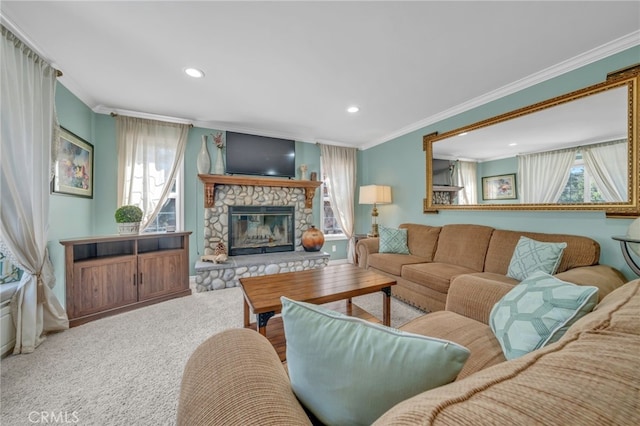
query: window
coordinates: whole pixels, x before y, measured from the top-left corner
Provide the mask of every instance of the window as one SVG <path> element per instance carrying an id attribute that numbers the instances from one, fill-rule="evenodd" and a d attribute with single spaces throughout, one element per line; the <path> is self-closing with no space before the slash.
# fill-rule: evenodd
<path id="1" fill-rule="evenodd" d="M 322 187 L 322 207 L 321 211 L 322 231 L 326 237 L 328 236 L 332 238 L 346 238 L 335 216 L 329 195 L 330 187 L 330 180 L 322 173 L 322 178 L 323 182 Z"/>
<path id="2" fill-rule="evenodd" d="M 566 186 L 558 201 L 562 203 L 582 203 L 601 202 L 605 201 L 599 191 L 595 183 L 585 168 L 582 156 L 578 151 L 574 165 L 571 169 L 568 181 Z"/>
<path id="3" fill-rule="evenodd" d="M 181 166 L 167 199 L 157 216 L 147 227 L 144 232 L 164 232 L 167 230 L 167 226 L 175 226 L 175 229 L 183 229 L 183 205 L 182 201 L 183 187 L 182 183 L 183 169 Z"/>

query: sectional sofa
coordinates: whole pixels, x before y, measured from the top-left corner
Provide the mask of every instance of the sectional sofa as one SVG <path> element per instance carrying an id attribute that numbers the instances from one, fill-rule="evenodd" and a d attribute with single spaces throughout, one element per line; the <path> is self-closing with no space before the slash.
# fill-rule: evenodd
<path id="1" fill-rule="evenodd" d="M 444 310 L 423 315 L 402 326 L 400 330 L 452 341 L 466 347 L 471 353 L 454 382 L 428 390 L 397 403 L 376 419 L 374 425 L 550 425 L 635 425 L 640 424 L 640 307 L 640 279 L 624 284 L 603 297 L 594 310 L 575 322 L 559 340 L 511 360 L 506 359 L 499 342 L 488 324 L 492 307 L 514 287 L 510 284 L 496 281 L 457 280 L 451 283 Z M 268 340 L 254 330 L 234 329 L 213 336 L 196 349 L 186 365 L 182 380 L 177 416 L 177 425 L 305 425 L 316 424 L 294 394 L 287 371 Z M 404 368 L 413 369 L 412 365 L 403 364 Z M 356 386 L 353 392 L 364 391 Z M 328 377 L 334 372 L 325 370 Z"/>
<path id="2" fill-rule="evenodd" d="M 521 281 L 508 276 L 511 261 L 521 236 L 537 241 L 566 244 L 554 274 L 559 279 L 578 284 L 585 284 L 598 286 L 601 298 L 625 281 L 624 276 L 617 270 L 609 266 L 599 264 L 600 248 L 598 242 L 590 238 L 572 235 L 539 233 L 496 229 L 492 227 L 470 224 L 453 224 L 441 226 L 432 226 L 420 224 L 402 224 L 398 228 L 405 231 L 408 253 L 401 250 L 380 252 L 380 238 L 369 238 L 358 241 L 356 248 L 359 266 L 393 277 L 398 283 L 391 289 L 395 297 L 428 312 L 444 310 L 450 286 L 453 280 L 462 276 L 467 280 L 476 280 L 480 282 L 497 282 L 513 285 Z"/>

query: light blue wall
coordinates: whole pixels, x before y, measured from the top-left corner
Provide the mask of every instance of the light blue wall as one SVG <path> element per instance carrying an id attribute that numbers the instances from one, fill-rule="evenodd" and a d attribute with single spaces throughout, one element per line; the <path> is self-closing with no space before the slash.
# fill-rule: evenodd
<path id="1" fill-rule="evenodd" d="M 93 233 L 95 204 L 96 196 L 94 188 L 94 199 L 82 198 L 68 195 L 50 194 L 50 202 L 48 246 L 56 277 L 56 285 L 53 290 L 63 305 L 65 304 L 64 249 L 58 240 L 90 235 Z M 61 126 L 94 145 L 94 157 L 100 149 L 94 140 L 93 121 L 94 113 L 63 86 L 58 84 L 56 88 L 56 107 L 58 119 Z M 100 169 L 101 165 L 97 162 L 93 165 L 96 170 Z M 98 182 L 97 177 L 94 181 L 94 187 Z"/>
<path id="2" fill-rule="evenodd" d="M 393 204 L 379 206 L 379 223 L 389 226 L 396 226 L 401 223 L 408 222 L 441 225 L 452 223 L 470 223 L 481 224 L 503 229 L 526 230 L 541 232 L 577 234 L 592 237 L 601 244 L 601 263 L 611 265 L 621 270 L 630 279 L 634 276 L 622 257 L 618 243 L 611 239 L 612 235 L 625 234 L 631 219 L 607 219 L 602 212 L 537 212 L 533 211 L 513 212 L 491 211 L 442 211 L 438 214 L 423 214 L 423 199 L 426 193 L 425 158 L 422 148 L 422 136 L 434 132 L 442 133 L 519 108 L 604 81 L 607 73 L 637 63 L 640 58 L 640 47 L 635 47 L 589 65 L 450 118 L 364 151 L 360 155 L 359 185 L 379 183 L 392 186 Z M 362 233 L 368 231 L 370 210 L 367 206 L 356 206 L 358 217 L 356 222 L 357 232 Z"/>

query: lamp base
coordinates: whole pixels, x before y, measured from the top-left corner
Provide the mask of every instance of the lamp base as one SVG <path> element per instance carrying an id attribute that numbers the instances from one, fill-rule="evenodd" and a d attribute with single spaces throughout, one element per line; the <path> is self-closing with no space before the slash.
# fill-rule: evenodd
<path id="1" fill-rule="evenodd" d="M 379 237 L 378 226 L 378 224 L 372 224 L 371 231 L 371 232 L 366 235 L 369 237 Z"/>

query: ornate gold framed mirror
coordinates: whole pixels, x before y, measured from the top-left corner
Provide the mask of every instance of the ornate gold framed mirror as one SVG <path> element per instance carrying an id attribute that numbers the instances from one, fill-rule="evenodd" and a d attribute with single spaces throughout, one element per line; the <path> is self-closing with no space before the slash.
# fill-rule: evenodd
<path id="1" fill-rule="evenodd" d="M 439 210 L 593 210 L 604 211 L 608 217 L 632 217 L 640 215 L 640 164 L 638 142 L 640 123 L 639 98 L 640 64 L 608 75 L 607 81 L 595 85 L 441 134 L 434 133 L 422 137 L 426 160 L 426 183 L 427 193 L 423 203 L 424 213 L 435 213 Z"/>

